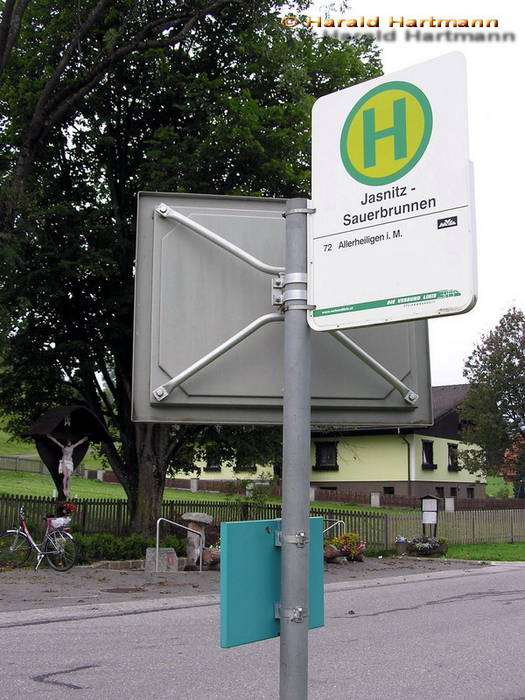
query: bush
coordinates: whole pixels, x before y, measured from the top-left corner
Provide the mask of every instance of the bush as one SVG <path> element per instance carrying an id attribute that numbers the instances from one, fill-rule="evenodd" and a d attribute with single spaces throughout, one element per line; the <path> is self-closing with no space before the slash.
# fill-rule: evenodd
<path id="1" fill-rule="evenodd" d="M 119 537 L 109 534 L 82 535 L 77 533 L 74 538 L 78 545 L 79 553 L 78 563 L 82 564 L 100 560 L 119 560 L 144 559 L 147 547 L 155 547 L 155 538 L 138 535 Z M 186 541 L 179 539 L 175 536 L 169 536 L 160 541 L 160 547 L 173 547 L 178 556 L 185 556 L 186 550 Z"/>

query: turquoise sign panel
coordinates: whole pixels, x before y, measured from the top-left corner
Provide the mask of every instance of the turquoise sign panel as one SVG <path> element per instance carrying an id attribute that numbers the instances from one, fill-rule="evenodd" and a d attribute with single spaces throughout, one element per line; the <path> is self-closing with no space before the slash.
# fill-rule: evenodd
<path id="1" fill-rule="evenodd" d="M 275 604 L 281 601 L 281 547 L 276 546 L 276 532 L 281 530 L 281 519 L 221 523 L 220 627 L 220 647 L 230 647 L 279 636 L 281 622 L 275 618 Z M 323 517 L 312 517 L 310 522 L 309 565 L 309 593 L 308 618 L 309 628 L 324 626 L 323 549 Z"/>

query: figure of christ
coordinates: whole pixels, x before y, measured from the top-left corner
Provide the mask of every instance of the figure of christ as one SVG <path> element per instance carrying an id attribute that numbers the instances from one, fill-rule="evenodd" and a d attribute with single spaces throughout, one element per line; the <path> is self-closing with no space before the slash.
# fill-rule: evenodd
<path id="1" fill-rule="evenodd" d="M 75 448 L 87 440 L 88 440 L 88 435 L 80 439 L 80 440 L 73 444 L 68 440 L 65 445 L 62 444 L 50 434 L 47 434 L 46 437 L 56 444 L 62 450 L 62 458 L 59 462 L 59 472 L 62 476 L 63 488 L 64 495 L 67 499 L 69 495 L 70 479 L 74 469 L 73 454 Z"/>

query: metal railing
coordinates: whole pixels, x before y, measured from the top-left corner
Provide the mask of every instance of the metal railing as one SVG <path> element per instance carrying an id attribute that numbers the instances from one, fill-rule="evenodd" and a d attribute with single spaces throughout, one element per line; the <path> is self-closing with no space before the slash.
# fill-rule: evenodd
<path id="1" fill-rule="evenodd" d="M 323 530 L 323 535 L 330 530 L 340 524 L 345 525 L 345 522 L 341 520 L 337 520 L 333 521 L 330 519 L 326 519 L 326 522 L 331 522 L 333 523 Z"/>
<path id="2" fill-rule="evenodd" d="M 199 571 L 202 573 L 202 564 L 204 544 L 204 534 L 200 532 L 182 525 L 176 522 L 169 520 L 165 518 L 158 518 L 156 525 L 156 546 L 155 569 L 155 573 L 158 573 L 159 553 L 159 544 L 160 524 L 162 521 L 183 529 L 187 531 L 198 535 L 200 539 Z"/>

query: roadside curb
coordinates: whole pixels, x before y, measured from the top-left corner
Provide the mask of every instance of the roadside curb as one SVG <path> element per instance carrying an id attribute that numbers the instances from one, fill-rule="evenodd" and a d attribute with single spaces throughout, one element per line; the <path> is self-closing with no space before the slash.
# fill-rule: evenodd
<path id="1" fill-rule="evenodd" d="M 491 562 L 483 561 L 475 562 L 471 560 L 448 560 L 459 563 L 463 562 L 470 565 L 463 569 L 452 569 L 444 571 L 429 571 L 422 573 L 407 573 L 398 575 L 358 581 L 338 582 L 325 584 L 325 593 L 389 586 L 400 585 L 408 582 L 425 582 L 465 576 L 474 577 L 488 573 L 488 566 L 491 573 L 504 573 L 510 569 L 525 567 L 525 562 Z M 422 556 L 423 561 L 428 559 Z"/>
<path id="2" fill-rule="evenodd" d="M 215 606 L 219 604 L 219 593 L 191 596 L 171 596 L 162 600 L 154 599 L 113 603 L 104 603 L 48 608 L 0 613 L 0 629 L 41 624 L 59 623 L 75 621 L 90 618 L 120 616 L 167 611 L 190 608 Z"/>

